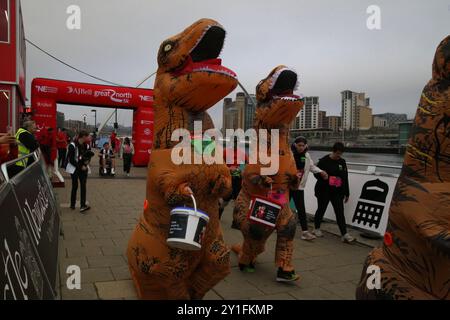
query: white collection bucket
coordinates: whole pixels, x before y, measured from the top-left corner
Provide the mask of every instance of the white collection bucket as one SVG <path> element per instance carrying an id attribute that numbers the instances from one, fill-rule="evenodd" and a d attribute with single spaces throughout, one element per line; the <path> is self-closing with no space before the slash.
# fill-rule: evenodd
<path id="1" fill-rule="evenodd" d="M 194 208 L 184 207 L 176 207 L 171 210 L 171 217 L 167 242 L 169 246 L 185 250 L 200 250 L 203 238 L 209 218 L 207 214 L 197 210 L 195 198 L 191 195 L 194 204 Z"/>

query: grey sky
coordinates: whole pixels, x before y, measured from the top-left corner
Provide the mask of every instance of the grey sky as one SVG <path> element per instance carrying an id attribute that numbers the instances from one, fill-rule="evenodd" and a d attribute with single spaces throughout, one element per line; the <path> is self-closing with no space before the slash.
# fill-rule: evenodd
<path id="1" fill-rule="evenodd" d="M 450 0 L 417 1 L 395 0 L 321 0 L 311 1 L 289 0 L 258 1 L 180 0 L 22 0 L 26 37 L 63 60 L 92 74 L 128 86 L 134 86 L 157 68 L 156 56 L 160 41 L 178 32 L 199 18 L 206 17 L 218 20 L 227 30 L 227 38 L 222 52 L 223 64 L 236 72 L 240 80 L 249 92 L 254 92 L 255 85 L 276 65 L 285 64 L 295 69 L 300 75 L 299 92 L 305 95 L 319 95 L 321 109 L 336 115 L 340 113 L 340 91 L 346 89 L 365 92 L 371 99 L 373 113 L 400 112 L 414 115 L 421 90 L 431 76 L 431 65 L 436 46 L 450 32 Z M 45 77 L 68 80 L 99 83 L 60 64 L 27 45 L 27 98 L 33 77 Z M 66 29 L 66 8 L 73 3 L 81 7 L 81 30 Z M 367 30 L 367 7 L 374 4 L 381 8 L 381 30 Z M 83 114 L 88 114 L 88 123 L 94 123 L 90 109 L 71 106 L 58 106 L 69 118 L 81 120 Z M 222 125 L 222 101 L 210 111 L 217 127 Z M 131 112 L 121 111 L 118 123 L 131 125 Z M 97 114 L 100 122 L 109 111 L 104 109 Z M 155 78 L 151 78 L 142 87 L 152 88 Z"/>

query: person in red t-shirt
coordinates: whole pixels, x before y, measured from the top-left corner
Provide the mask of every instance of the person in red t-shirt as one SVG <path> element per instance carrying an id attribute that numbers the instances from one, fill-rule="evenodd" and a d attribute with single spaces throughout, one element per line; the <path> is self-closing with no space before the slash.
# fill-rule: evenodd
<path id="1" fill-rule="evenodd" d="M 58 131 L 56 137 L 56 146 L 58 153 L 58 165 L 60 168 L 64 168 L 65 160 L 66 160 L 67 144 L 68 139 L 65 128 L 58 128 Z"/>
<path id="2" fill-rule="evenodd" d="M 54 158 L 57 155 L 51 150 L 54 149 L 55 145 L 53 141 L 53 128 L 48 127 L 37 132 L 36 136 L 40 146 L 40 148 L 47 166 L 52 166 Z"/>
<path id="3" fill-rule="evenodd" d="M 116 132 L 114 131 L 113 131 L 110 137 L 110 144 L 111 148 L 113 151 L 114 152 L 116 148 L 117 138 Z"/>

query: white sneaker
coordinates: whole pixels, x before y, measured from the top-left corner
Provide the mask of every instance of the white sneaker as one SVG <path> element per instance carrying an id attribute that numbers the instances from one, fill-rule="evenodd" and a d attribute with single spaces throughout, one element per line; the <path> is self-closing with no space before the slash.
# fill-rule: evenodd
<path id="1" fill-rule="evenodd" d="M 129 177 L 130 177 L 130 174 L 128 172 L 126 176 Z"/>
<path id="2" fill-rule="evenodd" d="M 308 231 L 303 231 L 301 237 L 302 240 L 310 241 L 316 239 L 316 236 L 311 233 Z"/>
<path id="3" fill-rule="evenodd" d="M 107 174 L 107 169 L 105 167 L 103 170 L 104 175 L 105 174 Z"/>
<path id="4" fill-rule="evenodd" d="M 323 234 L 320 229 L 315 229 L 313 232 L 313 234 L 317 237 L 323 237 Z"/>
<path id="5" fill-rule="evenodd" d="M 356 239 L 353 237 L 348 233 L 347 233 L 343 236 L 342 236 L 341 240 L 343 241 L 341 242 L 347 243 L 351 243 L 355 241 Z"/>
<path id="6" fill-rule="evenodd" d="M 113 167 L 111 170 L 111 174 L 114 175 L 115 173 L 115 171 Z"/>

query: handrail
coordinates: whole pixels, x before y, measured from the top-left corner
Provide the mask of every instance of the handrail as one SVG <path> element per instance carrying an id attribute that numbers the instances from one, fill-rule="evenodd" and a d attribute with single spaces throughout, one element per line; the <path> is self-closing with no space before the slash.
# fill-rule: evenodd
<path id="1" fill-rule="evenodd" d="M 7 168 L 12 165 L 13 165 L 17 162 L 33 157 L 35 161 L 38 161 L 39 159 L 39 155 L 37 150 L 33 152 L 24 156 L 11 160 L 2 164 L 1 165 L 1 171 L 7 183 L 10 179 L 10 177 L 9 177 Z"/>
<path id="2" fill-rule="evenodd" d="M 402 166 L 385 165 L 381 164 L 364 163 L 348 162 L 346 163 L 349 165 L 367 166 L 383 167 L 384 168 L 401 169 L 402 169 Z"/>

